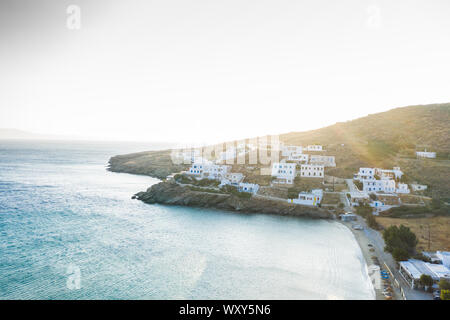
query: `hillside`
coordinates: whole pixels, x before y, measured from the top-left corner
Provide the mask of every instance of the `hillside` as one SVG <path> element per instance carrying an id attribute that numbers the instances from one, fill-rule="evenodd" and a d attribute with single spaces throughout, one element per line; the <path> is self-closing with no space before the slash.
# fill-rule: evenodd
<path id="1" fill-rule="evenodd" d="M 406 174 L 406 180 L 426 184 L 430 187 L 426 194 L 448 200 L 450 195 L 450 118 L 450 103 L 446 104 L 425 105 L 397 108 L 386 112 L 369 115 L 365 117 L 306 132 L 293 132 L 280 135 L 280 141 L 289 144 L 297 145 L 320 144 L 324 146 L 327 154 L 336 156 L 337 168 L 327 168 L 326 174 L 350 179 L 360 167 L 385 167 L 400 166 Z M 152 175 L 161 178 L 173 172 L 183 170 L 186 166 L 172 164 L 170 160 L 170 154 L 167 150 L 158 152 L 143 152 L 130 155 L 112 157 L 110 161 L 110 170 L 123 172 Z M 415 150 L 424 149 L 437 152 L 438 158 L 434 160 L 428 159 L 416 159 Z"/>
<path id="2" fill-rule="evenodd" d="M 280 140 L 288 144 L 306 145 L 315 143 L 324 145 L 328 154 L 336 156 L 337 168 L 329 169 L 327 174 L 350 178 L 359 167 L 385 167 L 400 166 L 406 174 L 406 179 L 410 182 L 415 181 L 432 186 L 427 194 L 444 198 L 449 198 L 450 192 L 450 103 L 445 104 L 411 106 L 393 109 L 386 112 L 374 114 L 354 120 L 307 132 L 293 132 L 281 135 Z M 422 150 L 437 151 L 437 159 L 416 159 L 415 150 Z"/>

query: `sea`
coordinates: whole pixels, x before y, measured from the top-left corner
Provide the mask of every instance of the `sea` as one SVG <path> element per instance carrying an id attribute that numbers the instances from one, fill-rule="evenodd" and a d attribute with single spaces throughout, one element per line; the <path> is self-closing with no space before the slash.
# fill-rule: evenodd
<path id="1" fill-rule="evenodd" d="M 158 182 L 156 178 L 106 171 L 109 157 L 119 154 L 160 149 L 161 144 L 127 143 L 122 142 L 12 141 L 0 141 L 0 299 L 374 299 L 375 295 L 361 251 L 351 231 L 338 222 L 262 214 L 245 214 L 206 209 L 173 206 L 151 205 L 131 199 L 132 195 Z"/>

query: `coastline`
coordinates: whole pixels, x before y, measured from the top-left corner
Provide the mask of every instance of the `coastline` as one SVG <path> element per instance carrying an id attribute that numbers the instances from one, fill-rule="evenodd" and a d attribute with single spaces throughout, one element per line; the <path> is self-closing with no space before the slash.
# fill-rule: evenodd
<path id="1" fill-rule="evenodd" d="M 369 266 L 374 265 L 372 257 L 376 257 L 380 263 L 381 270 L 386 269 L 383 265 L 384 259 L 382 255 L 380 254 L 379 249 L 374 247 L 373 243 L 363 230 L 359 230 L 353 229 L 351 222 L 344 222 L 338 219 L 337 221 L 346 227 L 350 230 L 359 246 L 366 265 L 366 271 L 369 272 Z M 386 300 L 386 299 L 382 292 L 384 287 L 380 275 L 376 275 L 380 278 L 381 288 L 377 289 L 374 285 L 373 288 L 375 295 L 375 299 L 378 300 Z M 389 281 L 393 290 L 392 295 L 392 300 L 402 300 L 400 292 L 397 289 L 392 282 L 392 276 L 390 276 Z M 357 223 L 362 225 L 364 228 L 368 228 L 363 221 L 359 221 L 360 217 L 358 217 Z M 374 251 L 369 250 L 373 247 Z M 372 247 L 368 245 L 371 243 Z"/>
<path id="2" fill-rule="evenodd" d="M 241 213 L 248 213 L 271 214 L 283 216 L 291 216 L 304 217 L 316 219 L 334 219 L 334 215 L 327 210 L 319 208 L 292 204 L 282 201 L 272 199 L 252 197 L 248 198 L 242 198 L 234 194 L 214 192 L 206 192 L 180 185 L 174 182 L 161 182 L 153 185 L 144 192 L 140 192 L 134 195 L 132 199 L 137 199 L 146 203 L 151 204 L 176 205 L 189 207 L 206 208 L 222 210 Z"/>

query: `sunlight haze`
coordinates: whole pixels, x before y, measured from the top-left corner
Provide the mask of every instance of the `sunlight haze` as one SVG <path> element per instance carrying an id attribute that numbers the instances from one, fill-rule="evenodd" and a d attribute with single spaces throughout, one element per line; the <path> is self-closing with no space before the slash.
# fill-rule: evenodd
<path id="1" fill-rule="evenodd" d="M 358 0 L 336 1 L 205 1 L 39 1 L 9 1 L 0 3 L 0 128 L 14 128 L 39 133 L 85 137 L 92 139 L 192 142 L 211 142 L 313 129 L 402 106 L 450 101 L 450 21 L 447 14 L 450 4 L 447 0 L 417 1 L 410 0 L 388 1 Z M 77 5 L 81 10 L 81 28 L 76 30 L 67 29 L 68 5 Z"/>

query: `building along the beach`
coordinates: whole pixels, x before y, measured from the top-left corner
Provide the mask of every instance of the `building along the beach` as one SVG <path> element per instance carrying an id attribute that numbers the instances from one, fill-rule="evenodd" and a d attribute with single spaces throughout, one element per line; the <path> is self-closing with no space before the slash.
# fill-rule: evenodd
<path id="1" fill-rule="evenodd" d="M 342 221 L 347 222 L 353 221 L 357 221 L 357 215 L 351 213 L 347 213 L 345 214 L 341 214 L 340 217 Z"/>
<path id="2" fill-rule="evenodd" d="M 288 202 L 298 204 L 312 206 L 318 206 L 321 202 L 323 198 L 323 190 L 321 189 L 314 189 L 310 192 L 300 192 L 297 199 L 288 199 Z"/>
<path id="3" fill-rule="evenodd" d="M 420 277 L 424 274 L 430 276 L 433 280 L 436 283 L 443 279 L 450 281 L 450 269 L 442 264 L 435 264 L 426 262 L 419 260 L 414 259 L 410 259 L 407 261 L 403 261 L 399 262 L 400 267 L 399 272 L 413 289 L 417 287 L 420 281 Z"/>

